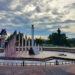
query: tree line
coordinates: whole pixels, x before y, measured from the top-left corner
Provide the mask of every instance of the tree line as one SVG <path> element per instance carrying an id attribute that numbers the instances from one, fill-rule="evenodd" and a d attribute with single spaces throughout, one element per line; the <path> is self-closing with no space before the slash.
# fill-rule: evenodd
<path id="1" fill-rule="evenodd" d="M 37 46 L 39 43 L 39 45 L 43 45 L 47 46 L 45 45 L 52 46 L 64 46 L 71 47 L 75 47 L 75 39 L 68 39 L 68 38 L 65 33 L 61 33 L 61 30 L 58 28 L 57 32 L 55 33 L 50 34 L 48 37 L 48 39 L 44 40 L 46 39 L 40 39 L 42 38 L 36 39 L 33 41 L 36 42 Z M 19 40 L 19 36 L 20 34 L 20 42 L 22 46 L 22 38 L 23 34 L 21 33 L 20 33 L 18 34 L 17 35 L 17 41 Z M 24 41 L 26 40 L 24 39 L 23 39 Z M 30 39 L 29 39 L 30 41 L 32 40 Z M 17 44 L 18 46 L 18 41 Z M 25 46 L 25 41 L 24 44 Z M 28 43 L 27 42 L 27 44 L 28 44 Z"/>
<path id="2" fill-rule="evenodd" d="M 37 41 L 35 42 L 41 44 L 39 45 L 47 44 L 52 45 L 50 44 L 57 46 L 63 46 L 67 47 L 65 46 L 70 47 L 75 47 L 75 39 L 70 39 L 72 40 L 68 39 L 68 38 L 65 33 L 61 33 L 61 29 L 60 31 L 59 27 L 56 33 L 53 33 L 49 35 L 47 40 L 39 39 L 34 40 Z"/>

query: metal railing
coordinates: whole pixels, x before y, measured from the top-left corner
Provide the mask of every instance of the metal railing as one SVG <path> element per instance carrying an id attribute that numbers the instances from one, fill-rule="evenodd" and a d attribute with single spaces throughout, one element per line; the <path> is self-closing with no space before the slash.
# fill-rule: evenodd
<path id="1" fill-rule="evenodd" d="M 35 63 L 32 62 L 28 63 L 24 61 L 22 62 L 0 62 L 0 66 L 24 66 L 22 67 L 27 66 L 46 66 L 44 67 L 49 66 L 61 65 L 74 64 L 75 64 L 75 61 L 69 61 L 68 63 L 68 61 L 56 62 L 58 61 L 54 62 L 37 62 L 39 63 L 33 62 Z"/>

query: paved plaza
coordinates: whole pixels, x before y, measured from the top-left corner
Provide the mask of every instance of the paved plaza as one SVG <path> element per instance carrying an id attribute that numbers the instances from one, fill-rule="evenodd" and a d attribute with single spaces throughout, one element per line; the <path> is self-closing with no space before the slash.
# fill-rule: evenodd
<path id="1" fill-rule="evenodd" d="M 17 57 L 21 58 L 19 57 L 28 58 L 46 58 L 54 56 L 56 57 L 60 57 L 72 59 L 75 59 L 75 54 L 73 53 L 62 52 L 52 51 L 40 51 L 40 54 L 36 55 L 29 55 L 27 50 L 27 52 L 25 51 L 18 51 L 13 55 L 11 56 L 13 57 Z M 66 56 L 60 56 L 60 54 L 66 54 Z"/>
<path id="2" fill-rule="evenodd" d="M 75 65 L 60 65 L 58 66 L 51 66 L 47 67 L 39 66 L 41 67 L 36 66 L 32 66 L 18 67 L 2 67 L 4 66 L 0 67 L 0 75 L 75 75 Z"/>

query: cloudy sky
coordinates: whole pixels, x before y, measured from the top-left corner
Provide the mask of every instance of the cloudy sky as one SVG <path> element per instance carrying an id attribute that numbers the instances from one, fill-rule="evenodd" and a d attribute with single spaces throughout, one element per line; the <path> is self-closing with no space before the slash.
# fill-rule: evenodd
<path id="1" fill-rule="evenodd" d="M 22 32 L 28 35 L 32 34 L 31 33 L 31 29 L 30 29 L 32 24 L 36 25 L 35 26 L 35 35 L 43 36 L 47 36 L 52 33 L 55 32 L 56 32 L 57 28 L 60 27 L 62 31 L 62 33 L 66 33 L 69 38 L 74 38 L 75 36 L 75 0 L 0 0 L 0 31 L 3 27 L 4 28 L 6 29 L 8 33 L 13 33 L 14 31 L 15 30 Z"/>

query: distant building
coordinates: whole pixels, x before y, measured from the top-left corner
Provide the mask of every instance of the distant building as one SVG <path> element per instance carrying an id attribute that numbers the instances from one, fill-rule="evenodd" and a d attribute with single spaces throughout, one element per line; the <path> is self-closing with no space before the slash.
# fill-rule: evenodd
<path id="1" fill-rule="evenodd" d="M 1 33 L 0 34 L 3 36 L 7 35 L 7 33 L 5 29 L 2 29 Z"/>
<path id="2" fill-rule="evenodd" d="M 0 33 L 0 47 L 3 47 L 4 46 L 5 38 L 6 40 L 7 33 L 5 29 L 2 29 Z"/>

